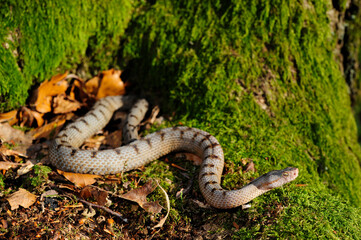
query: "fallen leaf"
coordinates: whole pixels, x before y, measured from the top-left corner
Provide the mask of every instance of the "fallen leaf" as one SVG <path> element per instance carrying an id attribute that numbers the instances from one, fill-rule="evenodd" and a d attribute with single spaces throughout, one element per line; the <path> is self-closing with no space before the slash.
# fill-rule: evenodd
<path id="1" fill-rule="evenodd" d="M 9 196 L 7 199 L 11 207 L 11 210 L 14 210 L 18 208 L 21 206 L 25 208 L 27 208 L 34 204 L 36 200 L 36 195 L 33 194 L 22 188 L 18 188 L 20 189 L 16 192 L 10 195 Z"/>
<path id="2" fill-rule="evenodd" d="M 8 161 L 8 159 L 0 150 L 0 160 L 3 161 Z"/>
<path id="3" fill-rule="evenodd" d="M 97 97 L 95 98 L 99 99 L 108 96 L 120 95 L 124 95 L 125 93 L 125 85 L 121 79 L 120 76 L 122 71 L 118 70 L 110 69 L 111 70 L 103 71 L 102 73 L 102 77 L 100 86 L 97 93 Z"/>
<path id="4" fill-rule="evenodd" d="M 82 174 L 69 172 L 65 172 L 60 170 L 57 170 L 59 174 L 63 175 L 63 176 L 71 182 L 75 184 L 76 187 L 84 187 L 88 185 L 90 185 L 96 182 L 96 178 L 100 178 L 102 177 L 98 175 L 86 174 Z"/>
<path id="5" fill-rule="evenodd" d="M 10 125 L 12 125 L 16 123 L 17 121 L 17 117 L 16 117 L 18 110 L 14 110 L 6 113 L 0 113 L 0 123 L 5 122 L 9 122 Z"/>
<path id="6" fill-rule="evenodd" d="M 32 169 L 34 165 L 31 161 L 27 161 L 24 165 L 23 163 L 22 165 L 17 171 L 17 175 L 19 176 L 23 175 L 27 173 L 31 170 L 32 170 Z"/>
<path id="7" fill-rule="evenodd" d="M 152 202 L 146 202 L 141 205 L 142 208 L 146 211 L 150 213 L 156 214 L 161 212 L 162 208 L 162 206 L 160 206 L 159 201 L 156 201 Z"/>
<path id="8" fill-rule="evenodd" d="M 104 144 L 111 146 L 112 148 L 116 148 L 121 146 L 122 144 L 122 130 L 117 130 L 106 136 L 106 138 L 104 140 Z"/>
<path id="9" fill-rule="evenodd" d="M 1 148 L 0 146 L 0 151 L 6 156 L 17 156 L 25 158 L 27 158 L 27 156 L 19 152 L 14 150 L 8 149 L 2 146 Z"/>
<path id="10" fill-rule="evenodd" d="M 236 229 L 237 230 L 240 228 L 238 224 L 235 222 L 232 223 L 233 225 Z"/>
<path id="11" fill-rule="evenodd" d="M 76 76 L 73 77 L 70 73 L 67 77 L 71 77 L 75 78 L 71 86 L 71 88 L 68 97 L 71 100 L 77 100 L 77 99 L 84 103 L 89 97 L 87 93 L 86 92 L 85 87 L 84 80 Z"/>
<path id="12" fill-rule="evenodd" d="M 31 135 L 34 139 L 39 139 L 44 138 L 49 140 L 50 139 L 57 135 L 66 121 L 66 119 L 60 119 L 53 122 L 47 124 L 39 128 L 32 130 L 27 134 Z"/>
<path id="13" fill-rule="evenodd" d="M 148 194 L 152 193 L 155 189 L 157 186 L 153 184 L 153 181 L 149 180 L 146 184 L 141 187 L 132 190 L 122 195 L 120 195 L 120 197 L 128 200 L 136 202 L 144 209 L 149 212 L 154 213 L 158 213 L 160 212 L 162 208 L 159 204 L 158 202 L 148 202 L 146 198 Z"/>
<path id="14" fill-rule="evenodd" d="M 87 92 L 91 95 L 95 97 L 98 91 L 100 80 L 101 79 L 97 76 L 95 77 L 94 77 L 90 79 L 85 82 L 84 86 Z"/>
<path id="15" fill-rule="evenodd" d="M 32 139 L 30 136 L 24 135 L 26 134 L 22 131 L 18 129 L 11 127 L 9 123 L 2 123 L 4 124 L 0 124 L 0 135 L 2 139 L 6 142 L 14 142 L 17 144 L 25 144 L 30 145 L 32 141 Z"/>
<path id="16" fill-rule="evenodd" d="M 45 114 L 34 111 L 26 107 L 21 107 L 21 108 L 19 111 L 19 119 L 20 125 L 21 127 L 25 126 L 29 126 L 29 127 L 33 126 L 34 120 L 35 118 L 36 122 L 37 127 L 38 126 L 42 126 L 44 122 L 43 115 Z"/>
<path id="17" fill-rule="evenodd" d="M 91 188 L 93 187 L 85 186 L 80 192 L 80 196 L 84 199 L 90 198 L 94 198 L 96 201 L 98 205 L 103 206 L 105 205 L 107 201 L 108 193 L 104 191 L 100 191 L 97 189 Z"/>
<path id="18" fill-rule="evenodd" d="M 111 218 L 107 219 L 107 224 L 110 228 L 111 227 L 114 225 L 115 221 Z"/>
<path id="19" fill-rule="evenodd" d="M 98 99 L 108 96 L 121 95 L 125 94 L 125 85 L 121 79 L 120 76 L 122 71 L 118 70 L 111 69 L 101 72 L 101 73 L 99 77 L 95 77 L 89 80 L 85 83 L 85 87 L 88 93 L 94 96 Z"/>
<path id="20" fill-rule="evenodd" d="M 152 110 L 150 115 L 146 120 L 141 123 L 140 122 L 140 126 L 142 126 L 146 125 L 146 129 L 151 129 L 149 128 L 153 125 L 157 118 L 158 113 L 159 115 L 160 109 L 158 106 L 155 106 Z"/>
<path id="21" fill-rule="evenodd" d="M 52 97 L 60 94 L 65 93 L 66 90 L 68 86 L 68 82 L 66 81 L 66 77 L 68 73 L 67 71 L 66 73 L 53 76 L 50 81 L 47 80 L 42 83 L 41 84 L 37 90 L 37 96 L 36 100 L 34 104 L 37 111 L 41 113 L 46 113 L 51 111 L 51 107 Z"/>
<path id="22" fill-rule="evenodd" d="M 13 150 L 19 152 L 17 153 L 26 155 L 26 149 L 30 146 L 31 146 L 33 138 L 29 136 L 22 131 L 18 129 L 11 127 L 9 123 L 2 123 L 4 124 L 0 124 L 0 135 L 3 140 L 14 145 Z"/>
<path id="23" fill-rule="evenodd" d="M 84 149 L 93 149 L 91 150 L 99 149 L 99 148 L 104 140 L 105 138 L 105 136 L 101 135 L 96 135 L 86 140 L 83 144 L 81 148 Z"/>
<path id="24" fill-rule="evenodd" d="M 255 166 L 253 162 L 254 161 L 251 161 L 247 164 L 245 172 L 251 172 L 249 171 L 254 172 L 255 172 Z"/>
<path id="25" fill-rule="evenodd" d="M 8 170 L 8 169 L 17 167 L 22 165 L 24 165 L 20 163 L 6 162 L 2 162 L 1 160 L 0 165 L 0 170 Z"/>
<path id="26" fill-rule="evenodd" d="M 8 224 L 7 220 L 3 219 L 1 219 L 1 228 L 6 229 L 8 228 Z"/>
<path id="27" fill-rule="evenodd" d="M 76 111 L 78 109 L 82 106 L 81 105 L 78 101 L 74 100 L 70 100 L 64 95 L 66 94 L 61 94 L 54 97 L 53 102 L 53 113 L 56 114 L 62 114 Z"/>

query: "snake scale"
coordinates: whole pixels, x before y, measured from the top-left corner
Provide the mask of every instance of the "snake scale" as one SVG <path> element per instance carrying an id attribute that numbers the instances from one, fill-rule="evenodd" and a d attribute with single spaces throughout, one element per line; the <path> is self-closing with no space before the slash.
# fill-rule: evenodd
<path id="1" fill-rule="evenodd" d="M 203 159 L 199 174 L 199 187 L 206 201 L 215 208 L 227 209 L 237 207 L 247 203 L 258 196 L 274 188 L 294 180 L 298 175 L 298 169 L 291 167 L 280 170 L 275 170 L 263 175 L 237 190 L 225 190 L 220 186 L 224 162 L 223 150 L 216 138 L 208 133 L 199 129 L 181 126 L 163 129 L 148 135 L 138 140 L 136 124 L 141 121 L 147 108 L 147 102 L 143 100 L 138 101 L 130 111 L 124 133 L 129 140 L 129 144 L 118 148 L 98 151 L 94 150 L 79 150 L 80 145 L 88 138 L 104 127 L 110 120 L 114 111 L 122 107 L 129 107 L 134 98 L 130 96 L 110 96 L 98 100 L 91 110 L 84 116 L 79 118 L 74 122 L 66 126 L 51 143 L 49 149 L 50 162 L 56 167 L 65 171 L 105 175 L 123 172 L 138 168 L 173 151 L 185 151 L 193 153 L 199 156 Z"/>

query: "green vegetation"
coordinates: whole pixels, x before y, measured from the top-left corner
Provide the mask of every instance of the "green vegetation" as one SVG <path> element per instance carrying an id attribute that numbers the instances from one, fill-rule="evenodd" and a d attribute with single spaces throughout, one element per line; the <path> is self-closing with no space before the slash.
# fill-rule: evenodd
<path id="1" fill-rule="evenodd" d="M 23 61 L 22 70 L 13 76 L 19 79 L 26 79 L 26 90 L 34 78 L 41 80 L 51 75 L 57 67 L 65 69 L 75 66 L 82 61 L 94 72 L 101 69 L 118 65 L 125 70 L 124 78 L 132 82 L 134 86 L 155 102 L 161 100 L 163 112 L 170 115 L 176 111 L 171 125 L 182 124 L 203 129 L 216 136 L 224 148 L 227 164 L 224 187 L 230 189 L 239 187 L 247 181 L 241 172 L 242 159 L 252 158 L 258 171 L 251 176 L 255 177 L 270 170 L 292 166 L 300 168 L 300 175 L 296 182 L 257 198 L 248 210 L 237 209 L 226 213 L 208 209 L 180 208 L 180 200 L 170 200 L 175 211 L 171 215 L 173 222 L 183 218 L 192 225 L 194 217 L 203 216 L 203 222 L 196 222 L 197 226 L 211 220 L 219 225 L 219 229 L 229 229 L 235 238 L 359 238 L 361 234 L 361 171 L 360 167 L 361 149 L 357 140 L 357 131 L 350 104 L 347 86 L 334 55 L 337 40 L 330 23 L 327 13 L 331 6 L 329 1 L 203 1 L 163 1 L 113 3 L 117 8 L 108 3 L 101 8 L 86 2 L 74 3 L 63 1 L 42 6 L 29 2 L 10 11 L 1 11 L 3 18 L 11 20 L 8 26 L 9 31 L 0 32 L 2 40 L 18 28 L 24 37 L 16 45 L 21 51 L 20 57 L 16 58 L 1 47 L 11 61 L 7 68 L 1 61 L 1 95 L 13 100 L 18 96 L 24 97 L 24 91 L 5 90 L 10 82 L 3 72 L 18 71 L 11 63 Z M 152 164 L 147 169 L 145 176 L 159 176 L 163 165 Z M 163 177 L 176 181 L 175 177 L 162 171 L 163 186 L 170 186 Z M 339 1 L 340 11 L 345 11 L 347 1 Z M 40 12 L 47 10 L 44 18 L 33 17 Z M 69 12 L 69 18 L 63 17 L 60 11 Z M 49 9 L 58 3 L 57 10 Z M 9 108 L 15 105 L 1 105 Z M 23 17 L 25 11 L 31 12 Z"/>
<path id="2" fill-rule="evenodd" d="M 48 174 L 51 172 L 51 168 L 50 168 L 47 166 L 36 165 L 33 167 L 34 173 L 34 177 L 32 177 L 30 178 L 31 184 L 33 187 L 37 187 L 41 185 L 44 181 L 46 182 L 48 178 Z"/>
<path id="3" fill-rule="evenodd" d="M 85 0 L 79 1 L 33 1 L 29 0 L 21 1 L 5 0 L 0 8 L 0 22 L 2 23 L 0 31 L 0 76 L 0 112 L 24 104 L 27 97 L 27 92 L 33 83 L 42 81 L 49 77 L 57 71 L 63 71 L 81 66 L 86 72 L 88 67 L 95 69 L 106 69 L 112 66 L 119 40 L 125 29 L 131 16 L 132 6 L 129 1 L 121 0 L 94 2 Z"/>

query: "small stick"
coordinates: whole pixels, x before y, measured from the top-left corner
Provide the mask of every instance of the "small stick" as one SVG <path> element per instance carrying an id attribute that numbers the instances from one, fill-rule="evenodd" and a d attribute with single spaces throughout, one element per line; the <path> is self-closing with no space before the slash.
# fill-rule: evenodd
<path id="1" fill-rule="evenodd" d="M 79 201 L 86 204 L 91 207 L 95 208 L 99 208 L 119 218 L 123 221 L 127 223 L 128 221 L 128 219 L 123 217 L 122 215 L 116 212 L 115 212 L 108 208 L 104 206 L 99 205 L 92 203 L 89 202 L 85 200 L 78 198 Z"/>
<path id="2" fill-rule="evenodd" d="M 128 219 L 123 217 L 122 215 L 109 209 L 109 208 L 99 205 L 91 203 L 85 200 L 81 199 L 75 195 L 73 194 L 71 197 L 71 195 L 60 188 L 53 184 L 50 184 L 51 187 L 56 188 L 61 192 L 67 196 L 71 198 L 73 195 L 77 200 L 78 200 L 83 203 L 86 204 L 91 207 L 103 209 L 105 211 L 119 218 L 123 221 L 127 223 L 128 221 Z"/>

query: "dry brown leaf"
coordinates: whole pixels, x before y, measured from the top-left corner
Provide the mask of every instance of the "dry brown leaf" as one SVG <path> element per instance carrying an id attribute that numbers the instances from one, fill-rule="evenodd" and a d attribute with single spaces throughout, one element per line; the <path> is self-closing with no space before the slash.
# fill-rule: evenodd
<path id="1" fill-rule="evenodd" d="M 77 99 L 84 103 L 89 98 L 87 93 L 86 92 L 85 83 L 84 85 L 84 80 L 78 77 L 79 78 L 74 79 L 73 83 L 71 86 L 70 93 L 69 91 L 68 99 L 73 100 L 77 100 Z M 70 76 L 69 74 L 68 77 Z"/>
<path id="2" fill-rule="evenodd" d="M 81 105 L 78 101 L 74 100 L 70 100 L 64 95 L 66 94 L 61 94 L 54 97 L 53 102 L 53 113 L 56 114 L 62 114 L 76 111 L 78 109 L 82 106 Z"/>
<path id="3" fill-rule="evenodd" d="M 98 136 L 94 136 L 86 140 L 83 144 L 81 148 L 84 149 L 89 149 L 94 150 L 99 149 L 99 148 L 104 140 L 105 138 L 105 136 L 101 135 L 96 135 Z"/>
<path id="4" fill-rule="evenodd" d="M 0 124 L 0 135 L 2 139 L 6 142 L 16 145 L 13 149 L 18 152 L 24 154 L 26 153 L 26 149 L 32 144 L 32 140 L 33 140 L 31 136 L 29 136 L 22 131 L 21 130 L 12 128 L 9 123 L 2 123 L 4 124 Z"/>
<path id="5" fill-rule="evenodd" d="M 97 189 L 87 186 L 83 188 L 80 193 L 81 198 L 85 199 L 90 198 L 94 198 L 97 202 L 98 205 L 103 206 L 105 205 L 107 201 L 108 193 L 104 191 L 100 191 Z"/>
<path id="6" fill-rule="evenodd" d="M 118 70 L 111 69 L 109 70 L 103 71 L 100 75 L 93 78 L 85 82 L 84 87 L 86 89 L 87 93 L 94 97 L 98 99 L 108 96 L 121 95 L 125 94 L 125 88 L 126 84 L 124 84 L 120 77 L 122 71 Z"/>
<path id="7" fill-rule="evenodd" d="M 32 163 L 37 161 L 35 160 L 29 160 L 31 161 L 27 161 L 25 162 L 27 163 L 23 164 L 22 165 L 17 171 L 17 175 L 20 176 L 25 174 L 29 172 L 34 167 L 34 163 Z"/>
<path id="8" fill-rule="evenodd" d="M 51 105 L 52 97 L 60 94 L 65 93 L 66 90 L 68 86 L 68 82 L 66 81 L 66 77 L 68 73 L 67 71 L 66 73 L 57 75 L 52 77 L 50 81 L 47 80 L 42 83 L 37 90 L 37 98 L 34 104 L 37 111 L 41 113 L 46 113 L 51 111 Z"/>
<path id="9" fill-rule="evenodd" d="M 87 80 L 84 85 L 85 88 L 88 93 L 93 96 L 96 96 L 97 92 L 99 88 L 100 78 L 97 76 L 91 79 Z"/>
<path id="10" fill-rule="evenodd" d="M 98 175 L 86 174 L 82 174 L 76 173 L 66 172 L 59 170 L 57 170 L 59 174 L 63 175 L 63 176 L 71 182 L 75 184 L 76 187 L 84 187 L 88 185 L 90 185 L 96 182 L 96 178 L 100 178 L 102 177 Z"/>
<path id="11" fill-rule="evenodd" d="M 8 224 L 7 220 L 3 219 L 1 219 L 1 228 L 6 229 L 8 228 Z"/>
<path id="12" fill-rule="evenodd" d="M 162 208 L 159 203 L 159 201 L 154 201 L 156 202 L 146 202 L 141 205 L 142 208 L 146 211 L 150 213 L 156 214 L 161 212 Z"/>
<path id="13" fill-rule="evenodd" d="M 33 126 L 34 119 L 36 121 L 37 126 L 42 126 L 44 122 L 43 115 L 45 114 L 34 111 L 26 107 L 21 107 L 21 108 L 19 111 L 19 119 L 20 125 L 21 127 L 26 126 Z"/>
<path id="14" fill-rule="evenodd" d="M 31 205 L 35 203 L 36 199 L 36 195 L 33 194 L 22 188 L 18 188 L 20 189 L 16 192 L 10 195 L 7 199 L 11 207 L 11 210 L 15 210 L 15 209 L 19 208 L 19 206 L 26 208 L 30 207 Z"/>
<path id="15" fill-rule="evenodd" d="M 0 151 L 0 160 L 3 161 L 8 161 L 7 157 Z"/>
<path id="16" fill-rule="evenodd" d="M 110 228 L 111 227 L 115 224 L 115 222 L 112 218 L 108 218 L 110 219 L 107 219 L 107 224 Z"/>
<path id="17" fill-rule="evenodd" d="M 24 165 L 20 163 L 6 162 L 1 161 L 0 164 L 0 170 L 8 170 L 8 169 L 17 167 L 22 165 Z"/>
<path id="18" fill-rule="evenodd" d="M 160 109 L 158 106 L 155 106 L 152 110 L 150 115 L 149 118 L 144 121 L 139 125 L 142 126 L 146 125 L 146 129 L 151 129 L 149 128 L 153 125 L 157 118 L 158 113 L 159 115 Z"/>
<path id="19" fill-rule="evenodd" d="M 255 166 L 253 162 L 254 161 L 252 161 L 248 163 L 246 168 L 245 172 L 250 172 L 248 171 L 255 172 Z"/>
<path id="20" fill-rule="evenodd" d="M 4 124 L 0 124 L 0 135 L 2 139 L 6 142 L 11 142 L 20 143 L 27 142 L 31 142 L 31 139 L 29 139 L 25 136 L 24 132 L 18 129 L 16 129 L 12 127 L 7 123 L 2 123 Z"/>
<path id="21" fill-rule="evenodd" d="M 111 69 L 109 70 L 101 72 L 103 77 L 102 77 L 100 86 L 98 90 L 97 96 L 97 100 L 98 99 L 108 96 L 120 95 L 124 95 L 125 93 L 125 85 L 121 79 L 120 76 L 122 71 L 118 70 Z"/>
<path id="22" fill-rule="evenodd" d="M 141 187 L 132 190 L 122 195 L 120 195 L 120 197 L 137 203 L 144 209 L 149 212 L 154 213 L 158 213 L 160 212 L 162 208 L 159 204 L 158 202 L 148 202 L 146 198 L 148 194 L 152 193 L 155 189 L 157 186 L 153 184 L 153 180 L 151 180 Z"/>
<path id="23" fill-rule="evenodd" d="M 240 227 L 237 223 L 233 221 L 232 225 L 233 223 L 233 225 L 236 229 L 237 231 Z"/>
<path id="24" fill-rule="evenodd" d="M 9 122 L 10 125 L 12 125 L 16 123 L 17 121 L 17 113 L 18 111 L 16 110 L 11 111 L 6 113 L 0 113 L 0 123 L 5 122 Z"/>
<path id="25" fill-rule="evenodd" d="M 121 146 L 122 142 L 122 130 L 117 130 L 113 132 L 106 136 L 105 141 L 104 139 L 104 144 L 111 146 L 112 148 L 116 148 Z"/>
<path id="26" fill-rule="evenodd" d="M 46 138 L 44 139 L 51 139 L 52 137 L 57 135 L 66 121 L 66 119 L 60 119 L 53 122 L 47 124 L 39 128 L 32 130 L 27 134 L 31 135 L 34 139 Z"/>
<path id="27" fill-rule="evenodd" d="M 5 148 L 6 147 L 1 146 L 0 149 L 1 152 L 6 156 L 16 156 L 20 157 L 27 158 L 27 156 L 17 151 Z"/>

